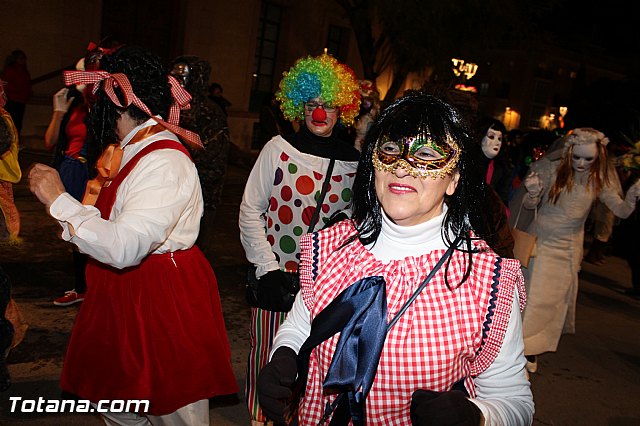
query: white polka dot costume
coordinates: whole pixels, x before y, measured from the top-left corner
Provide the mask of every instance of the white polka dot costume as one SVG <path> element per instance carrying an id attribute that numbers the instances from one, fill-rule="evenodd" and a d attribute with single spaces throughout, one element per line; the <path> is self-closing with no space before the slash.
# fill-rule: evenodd
<path id="1" fill-rule="evenodd" d="M 256 266 L 256 275 L 261 276 L 270 271 L 277 269 L 297 272 L 300 252 L 299 239 L 307 232 L 331 159 L 301 152 L 280 136 L 276 136 L 263 147 L 248 179 L 240 208 L 239 222 L 241 239 L 248 261 Z M 255 386 L 258 373 L 267 362 L 271 344 L 279 326 L 284 320 L 286 313 L 268 311 L 252 307 L 250 331 L 251 346 L 248 358 L 245 388 L 245 397 L 252 420 L 263 422 L 267 420 L 259 407 Z M 315 228 L 320 230 L 333 213 L 349 208 L 352 195 L 351 189 L 356 172 L 358 161 L 335 160 L 331 180 Z"/>
<path id="2" fill-rule="evenodd" d="M 254 260 L 247 252 L 249 260 L 258 265 L 267 263 L 275 257 L 281 269 L 289 271 L 297 271 L 299 260 L 299 237 L 306 233 L 320 194 L 330 160 L 300 152 L 280 136 L 276 136 L 264 147 L 248 180 L 243 201 L 244 207 L 254 207 L 257 211 L 266 212 L 261 228 L 266 230 L 269 246 L 256 247 Z M 352 186 L 357 167 L 357 161 L 342 161 L 336 160 L 331 179 L 315 229 L 320 229 L 335 212 L 348 208 L 352 197 Z"/>

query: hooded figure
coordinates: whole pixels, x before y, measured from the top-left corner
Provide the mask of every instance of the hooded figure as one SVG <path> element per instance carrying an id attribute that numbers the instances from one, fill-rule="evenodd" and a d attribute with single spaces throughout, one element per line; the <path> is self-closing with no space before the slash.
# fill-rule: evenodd
<path id="1" fill-rule="evenodd" d="M 191 109 L 181 111 L 180 122 L 181 126 L 198 134 L 204 146 L 204 150 L 191 150 L 191 154 L 197 167 L 203 195 L 205 210 L 201 225 L 201 231 L 197 242 L 207 256 L 211 256 L 210 240 L 216 209 L 221 197 L 228 160 L 230 140 L 226 115 L 220 107 L 207 96 L 209 76 L 212 68 L 208 62 L 196 56 L 179 56 L 173 61 L 171 73 L 192 96 Z"/>
<path id="2" fill-rule="evenodd" d="M 220 107 L 209 99 L 207 95 L 209 76 L 212 68 L 208 62 L 196 56 L 180 56 L 173 60 L 171 73 L 192 96 L 191 109 L 181 111 L 180 122 L 181 126 L 198 134 L 204 146 L 205 150 L 193 151 L 192 155 L 197 166 L 203 192 L 205 206 L 213 217 L 221 195 L 224 177 L 226 170 L 230 140 L 226 116 Z"/>

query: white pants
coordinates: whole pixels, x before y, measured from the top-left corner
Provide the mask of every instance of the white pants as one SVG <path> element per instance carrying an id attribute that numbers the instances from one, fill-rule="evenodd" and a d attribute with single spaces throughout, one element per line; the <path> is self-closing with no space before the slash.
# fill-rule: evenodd
<path id="1" fill-rule="evenodd" d="M 145 416 L 141 416 L 135 413 L 102 413 L 102 418 L 107 426 L 205 426 L 209 426 L 209 406 L 208 399 L 203 399 L 180 408 L 174 412 L 163 416 L 155 416 L 151 415 Z"/>

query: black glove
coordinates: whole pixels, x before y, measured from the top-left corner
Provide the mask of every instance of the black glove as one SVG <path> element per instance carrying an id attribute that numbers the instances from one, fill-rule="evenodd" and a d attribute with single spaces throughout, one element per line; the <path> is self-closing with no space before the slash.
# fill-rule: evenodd
<path id="1" fill-rule="evenodd" d="M 479 426 L 482 418 L 482 414 L 479 408 L 467 398 L 463 392 L 457 390 L 453 390 L 445 392 L 437 392 L 426 390 L 416 390 L 412 396 L 410 411 L 412 425 L 417 426 Z"/>
<path id="2" fill-rule="evenodd" d="M 257 306 L 268 310 L 286 312 L 290 310 L 293 304 L 296 294 L 299 290 L 299 283 L 296 275 L 278 270 L 274 270 L 267 273 L 258 279 L 257 286 Z"/>
<path id="3" fill-rule="evenodd" d="M 271 360 L 261 371 L 258 376 L 257 383 L 257 393 L 260 406 L 264 414 L 270 419 L 277 423 L 285 423 L 285 412 L 287 408 L 288 402 L 292 394 L 292 387 L 297 376 L 297 355 L 290 347 L 280 347 L 275 352 Z"/>

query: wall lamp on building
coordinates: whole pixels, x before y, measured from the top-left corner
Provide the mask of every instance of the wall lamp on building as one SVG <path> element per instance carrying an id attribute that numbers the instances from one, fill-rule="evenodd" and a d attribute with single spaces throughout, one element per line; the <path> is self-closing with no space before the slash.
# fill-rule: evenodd
<path id="1" fill-rule="evenodd" d="M 465 79 L 468 80 L 472 78 L 476 73 L 478 68 L 478 64 L 466 62 L 461 59 L 452 58 L 451 60 L 453 64 L 452 72 L 458 77 L 464 75 Z"/>
<path id="2" fill-rule="evenodd" d="M 520 114 L 515 110 L 508 106 L 505 109 L 502 120 L 507 130 L 510 130 L 518 128 L 520 123 Z"/>

